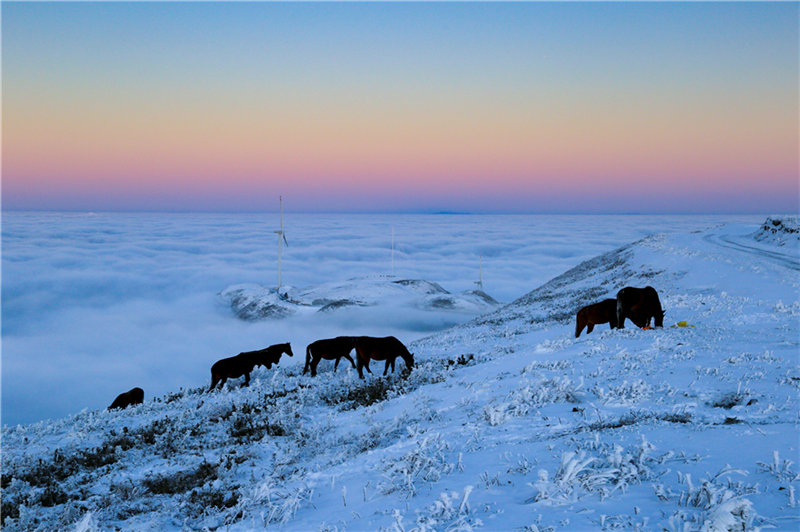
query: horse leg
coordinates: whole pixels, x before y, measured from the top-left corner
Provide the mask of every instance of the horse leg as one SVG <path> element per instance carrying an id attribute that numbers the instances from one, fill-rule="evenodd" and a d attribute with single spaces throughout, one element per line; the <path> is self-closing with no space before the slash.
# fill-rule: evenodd
<path id="1" fill-rule="evenodd" d="M 250 378 L 249 372 L 245 372 L 244 377 L 245 375 L 245 379 L 242 385 L 242 387 L 249 386 Z"/>
<path id="2" fill-rule="evenodd" d="M 342 356 L 345 356 L 343 357 L 350 361 L 354 369 L 356 368 L 356 364 L 352 357 L 348 353 Z"/>
<path id="3" fill-rule="evenodd" d="M 341 359 L 341 357 L 337 357 L 335 361 L 334 369 L 334 373 L 335 373 L 338 367 L 339 363 Z"/>
<path id="4" fill-rule="evenodd" d="M 589 322 L 587 326 L 587 334 L 591 333 L 593 330 L 595 324 L 591 322 Z"/>
<path id="5" fill-rule="evenodd" d="M 585 326 L 584 320 L 582 318 L 584 317 L 579 314 L 576 318 L 576 320 L 575 338 L 579 337 L 582 331 Z"/>
<path id="6" fill-rule="evenodd" d="M 385 365 L 385 369 L 383 375 L 384 376 L 386 376 L 391 365 L 391 363 L 390 359 L 387 358 Z"/>
<path id="7" fill-rule="evenodd" d="M 219 376 L 212 374 L 212 380 L 211 385 L 208 391 L 209 392 L 213 391 L 218 383 L 220 379 Z"/>

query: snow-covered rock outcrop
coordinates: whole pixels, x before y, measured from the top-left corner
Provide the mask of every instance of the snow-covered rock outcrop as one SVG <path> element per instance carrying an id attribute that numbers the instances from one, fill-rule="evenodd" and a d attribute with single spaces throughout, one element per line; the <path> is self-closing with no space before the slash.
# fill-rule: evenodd
<path id="1" fill-rule="evenodd" d="M 341 282 L 332 282 L 309 288 L 282 287 L 279 294 L 276 289 L 254 284 L 230 286 L 221 292 L 220 296 L 233 310 L 240 319 L 255 320 L 286 317 L 303 309 L 311 309 L 321 312 L 332 312 L 349 307 L 387 307 L 391 308 L 406 307 L 422 310 L 476 314 L 490 310 L 499 303 L 483 291 L 474 290 L 456 294 L 451 293 L 435 282 L 415 279 L 400 279 L 396 277 L 376 275 L 356 278 Z"/>
<path id="2" fill-rule="evenodd" d="M 797 216 L 769 216 L 754 235 L 754 238 L 758 241 L 772 243 L 781 246 L 787 245 L 787 244 L 796 246 L 800 239 L 800 221 Z"/>

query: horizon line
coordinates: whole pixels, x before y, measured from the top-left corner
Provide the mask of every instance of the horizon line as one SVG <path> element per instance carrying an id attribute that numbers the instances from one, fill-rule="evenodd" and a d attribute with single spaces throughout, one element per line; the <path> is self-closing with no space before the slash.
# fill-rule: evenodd
<path id="1" fill-rule="evenodd" d="M 761 211 L 689 211 L 682 212 L 670 211 L 600 211 L 596 212 L 578 211 L 545 212 L 539 211 L 461 211 L 439 210 L 356 211 L 312 210 L 284 210 L 284 214 L 330 214 L 353 215 L 429 215 L 452 216 L 482 215 L 537 216 L 547 215 L 552 216 L 699 216 L 707 215 L 711 216 L 732 215 L 800 215 L 800 210 L 791 212 Z M 174 210 L 160 209 L 43 209 L 0 208 L 0 213 L 57 213 L 80 214 L 279 214 L 280 210 L 226 210 L 180 209 Z"/>

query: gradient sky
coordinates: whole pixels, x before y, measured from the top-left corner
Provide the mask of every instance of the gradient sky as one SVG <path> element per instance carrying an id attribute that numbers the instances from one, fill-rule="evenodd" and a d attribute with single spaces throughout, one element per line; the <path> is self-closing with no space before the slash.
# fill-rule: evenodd
<path id="1" fill-rule="evenodd" d="M 742 212 L 798 212 L 798 3 L 24 3 L 2 2 L 2 203 L 3 209 L 219 211 L 274 211 L 281 193 L 289 211 L 370 212 Z"/>

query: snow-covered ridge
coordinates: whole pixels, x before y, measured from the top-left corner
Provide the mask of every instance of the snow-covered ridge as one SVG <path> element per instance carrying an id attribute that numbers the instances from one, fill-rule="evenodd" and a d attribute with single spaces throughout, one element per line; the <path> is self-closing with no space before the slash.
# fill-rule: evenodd
<path id="1" fill-rule="evenodd" d="M 348 307 L 371 307 L 376 306 L 407 307 L 423 310 L 470 313 L 484 312 L 498 305 L 497 301 L 481 290 L 474 290 L 456 294 L 451 293 L 437 283 L 425 280 L 397 278 L 393 276 L 375 275 L 355 278 L 342 282 L 331 282 L 318 286 L 301 289 L 289 286 L 281 287 L 280 293 L 274 288 L 267 288 L 257 284 L 235 285 L 221 291 L 220 296 L 239 318 L 246 320 L 281 318 L 303 311 L 331 312 Z"/>
<path id="2" fill-rule="evenodd" d="M 800 239 L 800 220 L 795 216 L 769 216 L 754 235 L 754 237 L 757 241 L 774 243 L 780 246 L 784 246 L 788 244 L 796 246 Z"/>
<path id="3" fill-rule="evenodd" d="M 257 370 L 249 389 L 230 384 L 220 393 L 205 393 L 206 383 L 118 412 L 87 411 L 62 420 L 3 430 L 2 491 L 4 529 L 63 529 L 79 524 L 85 529 L 277 528 L 288 530 L 708 530 L 797 529 L 799 391 L 800 283 L 796 256 L 773 244 L 753 242 L 753 225 L 729 225 L 701 233 L 652 236 L 581 264 L 514 302 L 468 323 L 411 343 L 418 365 L 408 378 L 370 376 L 363 382 L 344 364 L 335 375 L 327 364 L 316 378 L 301 375 L 297 365 Z M 623 285 L 654 285 L 667 312 L 664 330 L 598 329 L 574 339 L 572 317 L 578 307 L 616 293 Z M 684 320 L 694 327 L 668 326 Z"/>

